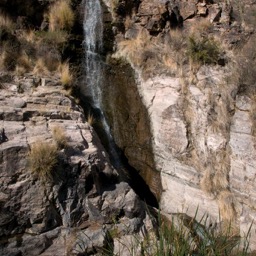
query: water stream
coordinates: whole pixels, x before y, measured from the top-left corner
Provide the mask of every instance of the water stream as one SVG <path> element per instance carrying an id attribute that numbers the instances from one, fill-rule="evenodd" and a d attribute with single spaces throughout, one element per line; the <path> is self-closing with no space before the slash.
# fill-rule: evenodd
<path id="1" fill-rule="evenodd" d="M 104 115 L 102 100 L 104 95 L 102 94 L 104 83 L 104 62 L 101 55 L 103 48 L 103 33 L 104 31 L 102 9 L 100 0 L 84 0 L 84 19 L 83 23 L 84 37 L 84 43 L 85 55 L 84 62 L 86 77 L 85 81 L 86 97 L 90 98 L 90 104 L 94 113 L 97 113 L 97 122 L 101 122 L 101 131 L 96 131 L 103 134 L 100 138 L 105 140 L 104 145 L 109 154 L 112 165 L 118 170 L 121 176 L 128 173 L 130 177 L 125 179 L 140 197 L 141 199 L 146 201 L 150 205 L 157 207 L 158 205 L 157 200 L 145 182 L 135 169 L 130 166 L 127 160 L 124 156 L 118 149 L 111 134 L 109 126 Z"/>
<path id="2" fill-rule="evenodd" d="M 103 125 L 104 134 L 106 142 L 110 156 L 110 157 L 115 168 L 120 168 L 121 164 L 115 144 L 113 138 L 111 134 L 110 129 L 103 112 L 102 101 L 102 92 L 104 68 L 104 64 L 102 59 L 101 54 L 103 47 L 103 29 L 102 10 L 100 0 L 84 0 L 84 20 L 83 24 L 84 36 L 85 60 L 86 84 L 87 90 L 87 94 L 91 99 L 91 104 L 93 109 L 97 111 L 102 127 Z"/>

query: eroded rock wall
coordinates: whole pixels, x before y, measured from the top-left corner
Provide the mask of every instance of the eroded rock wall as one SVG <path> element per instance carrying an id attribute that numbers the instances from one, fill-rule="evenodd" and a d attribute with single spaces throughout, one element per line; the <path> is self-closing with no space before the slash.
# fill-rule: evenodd
<path id="1" fill-rule="evenodd" d="M 149 121 L 144 122 L 151 130 L 151 143 L 154 155 L 154 169 L 160 173 L 162 186 L 161 201 L 161 209 L 166 213 L 185 212 L 192 217 L 197 211 L 199 220 L 205 213 L 209 215 L 211 221 L 232 222 L 237 231 L 244 236 L 255 217 L 255 149 L 254 119 L 253 110 L 255 93 L 251 58 L 243 50 L 246 43 L 254 40 L 254 31 L 252 25 L 250 13 L 255 6 L 251 1 L 241 4 L 236 1 L 150 1 L 144 0 L 137 6 L 133 6 L 133 14 L 120 15 L 114 11 L 127 1 L 120 1 L 115 8 L 108 3 L 112 1 L 105 1 L 111 8 L 115 21 L 123 22 L 124 31 L 116 31 L 116 51 L 113 57 L 126 59 L 136 72 L 136 82 L 140 97 L 147 111 Z M 201 58 L 196 59 L 191 53 L 191 40 L 211 40 L 217 43 L 220 50 L 217 57 L 199 62 Z M 110 119 L 112 122 L 117 140 L 123 136 L 122 131 L 127 131 L 121 126 L 115 127 L 116 122 Z M 251 248 L 255 250 L 256 232 L 254 224 L 251 231 Z M 122 144 L 124 148 L 134 142 L 129 137 Z M 133 158 L 132 154 L 126 153 L 127 159 Z M 127 103 L 120 102 L 120 107 Z M 125 88 L 125 94 L 130 90 Z M 130 115 L 126 114 L 128 121 Z"/>
<path id="2" fill-rule="evenodd" d="M 159 172 L 155 172 L 155 167 L 150 128 L 148 125 L 149 119 L 147 111 L 142 101 L 137 88 L 134 76 L 135 75 L 133 70 L 128 63 L 113 59 L 108 61 L 108 66 L 105 71 L 105 75 L 106 79 L 104 83 L 104 101 L 105 113 L 108 118 L 111 125 L 111 129 L 115 137 L 115 142 L 127 158 L 129 163 L 144 179 L 156 198 L 160 201 L 161 189 L 161 182 Z M 132 183 L 137 181 L 130 180 Z"/>

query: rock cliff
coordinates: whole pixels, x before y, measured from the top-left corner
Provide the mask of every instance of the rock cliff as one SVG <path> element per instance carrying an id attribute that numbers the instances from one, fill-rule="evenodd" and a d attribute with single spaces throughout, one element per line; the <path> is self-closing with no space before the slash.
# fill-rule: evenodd
<path id="1" fill-rule="evenodd" d="M 33 76 L 18 77 L 12 78 L 7 75 L 1 74 L 1 87 L 0 110 L 2 132 L 0 165 L 1 173 L 1 191 L 0 195 L 1 209 L 0 238 L 0 255 L 67 255 L 83 253 L 95 253 L 107 249 L 114 240 L 109 241 L 109 233 L 113 229 L 124 236 L 138 231 L 145 226 L 146 217 L 145 206 L 127 183 L 120 181 L 119 176 L 109 162 L 108 156 L 90 125 L 86 122 L 82 110 L 59 84 L 59 79 L 53 77 L 37 79 Z M 52 145 L 57 145 L 56 161 L 48 176 L 43 176 L 40 168 L 46 168 L 50 165 L 48 152 Z M 39 151 L 34 155 L 35 146 L 38 145 Z M 116 245 L 121 240 L 115 240 Z M 33 170 L 34 165 L 39 169 Z M 45 146 L 46 151 L 41 151 Z"/>
<path id="2" fill-rule="evenodd" d="M 104 6 L 105 31 L 103 53 L 106 58 L 103 94 L 103 104 L 116 144 L 123 152 L 129 163 L 144 179 L 159 202 L 162 214 L 184 213 L 192 217 L 197 213 L 197 219 L 201 219 L 205 214 L 209 215 L 209 224 L 219 223 L 230 225 L 235 234 L 245 235 L 255 217 L 256 180 L 255 159 L 255 59 L 254 46 L 255 0 L 238 1 L 196 0 L 191 1 L 139 0 L 103 0 Z M 70 14 L 71 23 L 61 24 L 56 11 L 50 14 L 56 1 L 45 0 L 27 1 L 1 1 L 0 6 L 0 165 L 0 255 L 99 255 L 105 252 L 130 256 L 129 244 L 137 233 L 143 241 L 146 231 L 153 229 L 147 207 L 113 167 L 106 152 L 79 103 L 71 94 L 84 98 L 77 89 L 85 84 L 81 70 L 82 42 L 81 35 L 82 27 L 80 1 L 71 1 L 69 8 L 77 15 Z M 256 229 L 252 225 L 250 247 L 256 251 Z M 68 58 L 73 62 L 73 70 L 69 71 Z M 89 106 L 83 103 L 83 107 L 88 113 Z M 139 255 L 140 246 L 136 250 Z"/>
<path id="3" fill-rule="evenodd" d="M 122 93 L 127 99 L 120 97 L 115 101 L 120 85 L 107 93 L 109 99 L 114 99 L 116 105 L 112 112 L 108 107 L 108 114 L 117 143 L 124 151 L 130 163 L 134 164 L 151 187 L 152 191 L 160 197 L 160 206 L 162 211 L 168 213 L 184 212 L 193 217 L 198 209 L 198 220 L 207 213 L 212 221 L 231 223 L 235 230 L 243 236 L 248 230 L 255 217 L 255 160 L 254 107 L 255 91 L 253 45 L 255 41 L 253 25 L 255 21 L 253 11 L 256 7 L 254 1 L 161 1 L 157 0 L 127 1 L 112 1 L 104 0 L 112 14 L 116 43 L 112 57 L 122 62 L 128 61 L 134 70 L 136 90 L 131 80 L 122 83 Z M 251 249 L 256 249 L 256 232 L 254 224 L 251 231 Z M 141 108 L 141 102 L 146 110 L 144 115 L 136 113 Z M 120 113 L 125 113 L 124 121 L 114 118 Z M 131 135 L 130 126 L 137 135 L 130 138 L 126 134 Z M 129 99 L 132 90 L 135 91 L 133 99 Z M 140 167 L 136 161 L 141 156 Z M 154 161 L 149 157 L 154 154 Z M 130 112 L 125 110 L 129 106 Z"/>
<path id="4" fill-rule="evenodd" d="M 51 23 L 49 16 L 49 1 L 2 1 L 0 5 L 1 9 L 0 18 L 0 169 L 0 255 L 43 255 L 47 256 L 86 255 L 121 252 L 127 248 L 126 242 L 132 240 L 132 234 L 139 234 L 143 240 L 142 232 L 153 229 L 146 205 L 120 176 L 111 164 L 107 153 L 79 104 L 79 100 L 71 95 L 77 88 L 78 81 L 67 64 L 65 57 L 74 47 L 71 42 L 76 35 L 64 29 L 58 30 L 47 29 Z M 73 1 L 74 9 L 79 7 Z M 11 8 L 16 4 L 16 12 Z M 78 63 L 82 60 L 76 59 Z"/>

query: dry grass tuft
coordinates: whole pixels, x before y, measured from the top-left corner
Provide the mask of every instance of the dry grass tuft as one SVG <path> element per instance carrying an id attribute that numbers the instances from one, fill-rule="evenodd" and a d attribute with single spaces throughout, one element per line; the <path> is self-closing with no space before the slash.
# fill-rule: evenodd
<path id="1" fill-rule="evenodd" d="M 186 59 L 185 53 L 184 49 L 186 48 L 186 41 L 184 33 L 180 30 L 171 30 L 168 36 L 167 36 L 165 44 L 161 47 L 163 64 L 166 67 L 175 74 L 180 70 L 180 68 Z"/>
<path id="2" fill-rule="evenodd" d="M 111 0 L 110 2 L 110 6 L 111 14 L 114 21 L 116 17 L 116 11 L 119 1 L 120 0 Z"/>
<path id="3" fill-rule="evenodd" d="M 200 187 L 201 185 L 202 190 L 209 194 L 212 194 L 213 192 L 213 184 L 212 179 L 214 175 L 212 170 L 208 167 L 205 171 L 203 176 L 200 182 Z"/>
<path id="4" fill-rule="evenodd" d="M 37 40 L 37 35 L 35 31 L 34 30 L 30 30 L 26 31 L 24 30 L 20 33 L 20 37 L 24 39 L 27 42 L 31 43 L 35 43 Z"/>
<path id="5" fill-rule="evenodd" d="M 21 75 L 31 70 L 32 66 L 32 61 L 29 57 L 25 52 L 22 52 L 17 61 L 15 72 L 16 73 L 20 75 Z"/>
<path id="6" fill-rule="evenodd" d="M 219 193 L 218 199 L 218 203 L 220 210 L 220 214 L 223 219 L 224 220 L 229 222 L 235 219 L 236 213 L 234 209 L 234 198 L 231 192 L 227 190 L 224 190 Z"/>
<path id="7" fill-rule="evenodd" d="M 95 122 L 96 121 L 92 113 L 89 113 L 87 117 L 87 120 L 88 124 L 92 126 Z"/>
<path id="8" fill-rule="evenodd" d="M 75 18 L 74 13 L 70 6 L 69 1 L 65 0 L 61 0 L 56 2 L 51 6 L 49 14 L 49 27 L 51 31 L 62 30 L 66 30 L 70 31 L 72 28 L 73 27 Z"/>
<path id="9" fill-rule="evenodd" d="M 12 32 L 15 28 L 15 24 L 6 14 L 0 13 L 0 32 L 3 28 L 4 29 L 9 32 Z"/>
<path id="10" fill-rule="evenodd" d="M 33 70 L 33 74 L 36 75 L 48 75 L 49 73 L 49 72 L 45 63 L 43 59 L 44 58 L 39 58 L 36 62 L 35 66 Z"/>
<path id="11" fill-rule="evenodd" d="M 186 37 L 183 31 L 178 29 L 176 30 L 171 30 L 170 33 L 170 45 L 172 50 L 177 52 L 184 51 L 184 47 L 186 46 Z"/>
<path id="12" fill-rule="evenodd" d="M 122 57 L 126 59 L 132 64 L 135 66 L 141 66 L 143 63 L 143 54 L 150 44 L 149 45 L 150 40 L 150 36 L 146 30 L 141 30 L 138 34 L 136 38 L 126 40 L 119 42 L 118 46 L 118 50 L 116 54 L 116 57 Z"/>
<path id="13" fill-rule="evenodd" d="M 51 31 L 51 30 L 49 31 L 41 31 L 36 33 L 37 36 L 42 42 L 50 44 L 58 45 L 60 46 L 67 42 L 68 38 L 68 34 L 67 31 L 61 30 L 57 30 Z"/>
<path id="14" fill-rule="evenodd" d="M 27 69 L 22 66 L 16 65 L 15 70 L 15 74 L 19 76 L 23 76 L 27 71 Z"/>
<path id="15" fill-rule="evenodd" d="M 227 172 L 222 170 L 219 170 L 215 172 L 213 179 L 214 190 L 216 191 L 220 191 L 220 190 L 228 188 L 229 184 L 227 174 Z"/>
<path id="16" fill-rule="evenodd" d="M 67 145 L 67 138 L 65 134 L 65 132 L 63 128 L 59 126 L 55 126 L 52 131 L 53 133 L 53 137 L 56 143 L 58 148 L 61 149 L 65 148 Z"/>
<path id="17" fill-rule="evenodd" d="M 73 80 L 73 75 L 70 70 L 70 67 L 68 62 L 66 62 L 64 63 L 59 66 L 60 74 L 60 78 L 61 82 L 65 89 L 69 89 L 71 87 Z"/>
<path id="18" fill-rule="evenodd" d="M 58 153 L 57 146 L 54 144 L 41 141 L 38 141 L 31 146 L 31 150 L 29 156 L 28 155 L 29 166 L 32 172 L 32 173 L 36 174 L 40 178 L 44 180 L 48 180 L 52 178 L 52 172 L 55 166 L 57 165 L 58 161 Z"/>
<path id="19" fill-rule="evenodd" d="M 1 68 L 7 71 L 11 71 L 15 70 L 17 60 L 19 56 L 19 54 L 14 48 L 12 51 L 11 47 L 9 47 L 3 46 L 3 51 L 0 57 L 1 58 L 0 61 Z"/>

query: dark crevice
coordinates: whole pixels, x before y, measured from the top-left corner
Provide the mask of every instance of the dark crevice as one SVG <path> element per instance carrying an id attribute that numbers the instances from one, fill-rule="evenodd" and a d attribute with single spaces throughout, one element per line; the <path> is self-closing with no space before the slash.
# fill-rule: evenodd
<path id="1" fill-rule="evenodd" d="M 129 165 L 128 160 L 125 156 L 123 151 L 112 141 L 110 145 L 106 132 L 103 128 L 101 120 L 102 118 L 102 114 L 101 110 L 93 108 L 89 99 L 85 97 L 81 99 L 81 105 L 84 109 L 86 115 L 93 115 L 95 121 L 92 125 L 94 129 L 99 137 L 105 149 L 108 153 L 110 158 L 110 162 L 119 173 L 122 181 L 126 181 L 140 198 L 142 200 L 147 204 L 153 207 L 158 208 L 158 202 L 156 197 L 151 191 L 149 187 L 136 169 Z M 112 153 L 113 148 L 111 147 L 115 147 L 115 151 L 119 154 L 118 155 L 120 162 L 118 163 L 115 162 L 115 158 Z"/>

